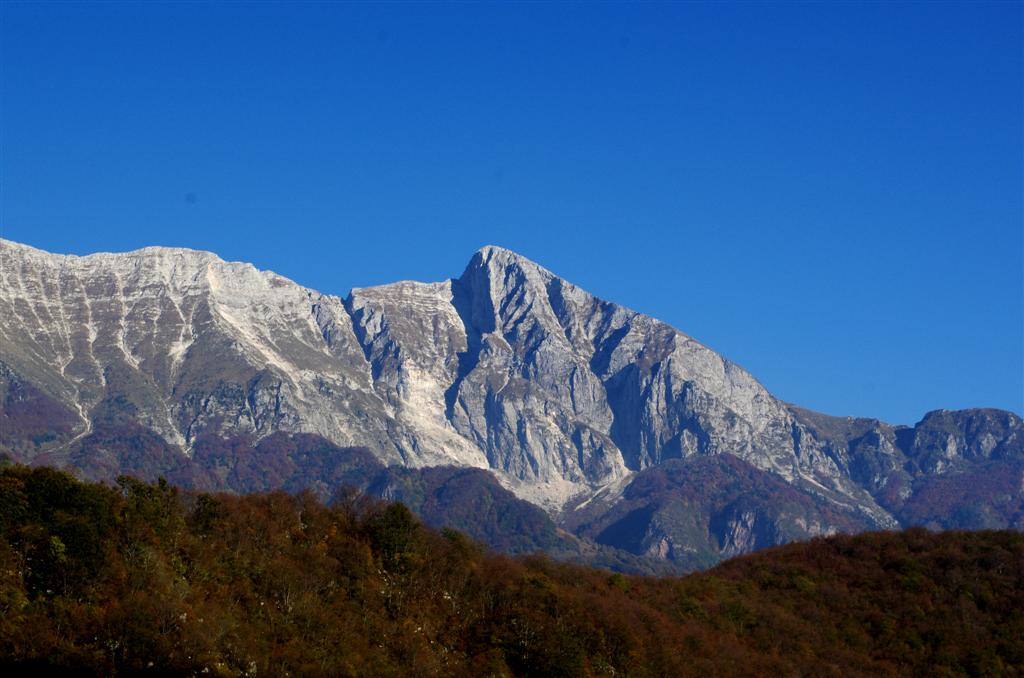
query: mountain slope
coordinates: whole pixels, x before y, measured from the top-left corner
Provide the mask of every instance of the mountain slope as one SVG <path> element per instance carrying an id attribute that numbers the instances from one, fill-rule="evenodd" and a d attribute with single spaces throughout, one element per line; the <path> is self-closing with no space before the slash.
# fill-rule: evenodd
<path id="1" fill-rule="evenodd" d="M 670 459 L 727 452 L 836 501 L 868 513 L 875 525 L 894 525 L 890 516 L 856 485 L 847 481 L 818 444 L 797 444 L 802 428 L 783 403 L 776 400 L 748 373 L 668 325 L 594 297 L 522 257 L 501 248 L 487 247 L 476 254 L 460 278 L 435 285 L 403 283 L 353 291 L 348 303 L 372 364 L 378 390 L 392 398 L 399 411 L 429 412 L 441 426 L 452 429 L 484 452 L 488 465 L 511 480 L 511 486 L 527 499 L 556 506 L 572 497 L 617 484 L 635 472 Z"/>

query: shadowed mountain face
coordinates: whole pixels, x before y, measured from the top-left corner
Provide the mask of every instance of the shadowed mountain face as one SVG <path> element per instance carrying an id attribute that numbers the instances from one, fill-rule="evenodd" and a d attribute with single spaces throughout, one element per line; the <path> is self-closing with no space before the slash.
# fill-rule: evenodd
<path id="1" fill-rule="evenodd" d="M 461 478 L 457 486 L 480 485 L 462 495 L 482 502 L 484 480 L 546 510 L 551 518 L 592 541 L 638 555 L 699 564 L 757 547 L 821 533 L 915 523 L 939 526 L 1020 526 L 1024 427 L 1013 413 L 990 410 L 931 413 L 913 429 L 870 420 L 829 417 L 781 403 L 745 371 L 666 324 L 595 297 L 512 252 L 491 246 L 478 251 L 460 277 L 435 284 L 408 282 L 354 290 L 346 300 L 312 291 L 275 274 L 192 250 L 152 248 L 121 254 L 61 256 L 0 240 L 0 402 L 0 447 L 16 460 L 69 466 L 90 477 L 109 478 L 123 472 L 173 477 L 195 486 L 243 491 L 265 487 L 310 488 L 327 497 L 353 474 L 307 450 L 364 448 L 353 468 L 394 466 L 409 469 L 430 487 L 437 479 L 417 470 L 441 466 L 487 470 Z"/>

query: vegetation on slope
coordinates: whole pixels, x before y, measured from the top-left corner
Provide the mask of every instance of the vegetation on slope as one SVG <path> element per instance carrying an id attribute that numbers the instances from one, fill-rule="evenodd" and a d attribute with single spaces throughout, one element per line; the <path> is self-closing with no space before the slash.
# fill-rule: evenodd
<path id="1" fill-rule="evenodd" d="M 818 675 L 1017 675 L 1024 672 L 1024 535 L 1015 532 L 931 533 L 923 530 L 832 537 L 763 551 L 684 578 L 634 577 L 554 562 L 542 556 L 509 557 L 490 553 L 458 532 L 424 528 L 405 507 L 346 495 L 329 508 L 310 494 L 271 493 L 242 496 L 185 493 L 164 482 L 148 484 L 124 477 L 116 487 L 83 483 L 52 469 L 9 466 L 0 470 L 0 666 L 7 675 L 63 668 L 86 675 L 517 675 L 545 676 L 787 674 Z"/>

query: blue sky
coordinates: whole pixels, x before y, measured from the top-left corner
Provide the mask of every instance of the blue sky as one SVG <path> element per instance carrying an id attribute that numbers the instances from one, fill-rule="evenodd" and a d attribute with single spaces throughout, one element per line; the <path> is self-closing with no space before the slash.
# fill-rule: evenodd
<path id="1" fill-rule="evenodd" d="M 1024 410 L 1022 11 L 1021 3 L 583 4 L 397 4 L 9 3 L 0 4 L 0 183 L 0 235 L 56 252 L 119 251 L 154 244 L 210 249 L 229 259 L 246 260 L 332 294 L 403 278 L 437 280 L 458 275 L 474 251 L 486 243 L 510 247 L 598 295 L 666 320 L 747 368 L 783 399 L 823 411 L 913 423 L 928 409 L 985 406 Z"/>

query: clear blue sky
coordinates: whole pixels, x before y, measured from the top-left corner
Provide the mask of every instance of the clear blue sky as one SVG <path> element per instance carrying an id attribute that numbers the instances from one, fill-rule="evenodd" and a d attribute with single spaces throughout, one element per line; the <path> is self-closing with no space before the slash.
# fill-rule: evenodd
<path id="1" fill-rule="evenodd" d="M 328 293 L 400 279 L 439 280 L 459 274 L 474 251 L 485 243 L 509 246 L 596 294 L 668 321 L 750 370 L 781 398 L 827 412 L 913 423 L 928 409 L 985 406 L 1024 410 L 1022 10 L 1021 3 L 585 4 L 396 4 L 2 3 L 1 235 L 50 251 L 80 253 L 162 244 L 212 250 L 229 259 L 250 261 Z"/>

